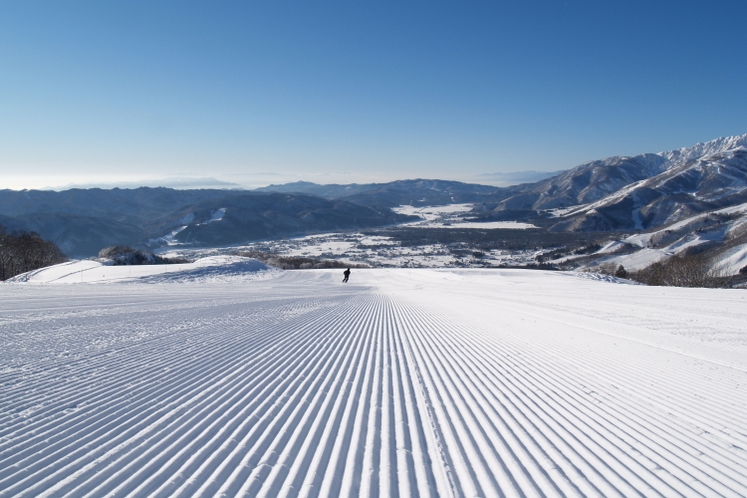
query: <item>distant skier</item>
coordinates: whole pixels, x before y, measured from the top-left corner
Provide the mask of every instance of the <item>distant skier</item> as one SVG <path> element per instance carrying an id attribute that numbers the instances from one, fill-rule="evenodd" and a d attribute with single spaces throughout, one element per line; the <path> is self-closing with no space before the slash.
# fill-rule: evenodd
<path id="1" fill-rule="evenodd" d="M 350 269 L 350 267 L 343 272 L 344 277 L 342 281 L 343 283 L 347 283 L 351 272 Z"/>

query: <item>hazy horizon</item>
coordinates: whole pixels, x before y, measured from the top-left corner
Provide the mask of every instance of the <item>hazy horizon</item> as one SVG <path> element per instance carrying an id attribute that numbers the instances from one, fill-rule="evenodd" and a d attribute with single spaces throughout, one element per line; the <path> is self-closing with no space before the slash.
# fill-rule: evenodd
<path id="1" fill-rule="evenodd" d="M 303 180 L 318 183 L 367 183 L 409 178 L 435 178 L 487 184 L 490 174 L 566 170 L 591 160 L 675 149 L 716 138 L 747 133 L 747 118 L 741 107 L 746 69 L 742 64 L 742 20 L 747 4 L 732 1 L 711 4 L 659 1 L 642 4 L 544 0 L 535 2 L 478 5 L 381 3 L 369 6 L 331 2 L 312 5 L 301 2 L 251 5 L 240 3 L 209 5 L 187 2 L 67 3 L 49 2 L 5 4 L 0 12 L 0 46 L 13 48 L 0 51 L 0 168 L 4 189 L 60 188 L 71 185 L 151 182 L 166 178 L 209 178 L 247 188 Z"/>
<path id="2" fill-rule="evenodd" d="M 521 183 L 528 183 L 560 173 L 560 171 L 544 172 L 533 170 L 502 173 L 486 173 L 463 178 L 423 177 L 361 177 L 357 179 L 343 176 L 333 177 L 321 175 L 296 178 L 278 174 L 266 173 L 258 173 L 247 178 L 240 175 L 231 176 L 232 181 L 223 180 L 209 176 L 199 176 L 179 175 L 167 177 L 101 177 L 92 179 L 86 176 L 75 179 L 68 177 L 39 177 L 31 180 L 26 177 L 4 177 L 4 184 L 0 187 L 12 190 L 47 190 L 60 191 L 77 188 L 101 188 L 105 189 L 118 188 L 158 187 L 182 189 L 198 188 L 227 189 L 245 189 L 249 190 L 268 186 L 305 181 L 320 184 L 350 184 L 387 183 L 392 181 L 425 178 L 504 187 Z"/>

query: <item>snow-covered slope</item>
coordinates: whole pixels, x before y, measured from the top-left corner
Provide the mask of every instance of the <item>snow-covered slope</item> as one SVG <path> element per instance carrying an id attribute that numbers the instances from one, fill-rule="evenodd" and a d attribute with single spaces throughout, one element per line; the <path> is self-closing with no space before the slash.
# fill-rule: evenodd
<path id="1" fill-rule="evenodd" d="M 12 283 L 26 282 L 42 284 L 101 283 L 107 282 L 136 281 L 151 283 L 249 279 L 270 278 L 272 272 L 277 271 L 254 259 L 236 256 L 212 256 L 199 259 L 193 263 L 152 265 L 130 265 L 112 266 L 89 260 L 75 260 L 25 273 L 8 280 Z"/>
<path id="2" fill-rule="evenodd" d="M 570 220 L 560 224 L 556 229 L 596 230 L 601 229 L 640 229 L 653 228 L 675 222 L 699 213 L 747 202 L 747 134 L 736 137 L 729 137 L 699 144 L 693 147 L 658 154 L 663 160 L 661 164 L 662 171 L 639 181 L 634 182 L 574 211 L 569 211 Z"/>
<path id="3" fill-rule="evenodd" d="M 576 230 L 647 229 L 678 221 L 694 214 L 747 202 L 747 134 L 733 137 L 725 137 L 676 150 L 630 157 L 613 157 L 583 164 L 553 178 L 531 185 L 518 187 L 512 190 L 512 195 L 494 206 L 482 206 L 481 216 L 498 216 L 502 212 L 529 212 L 578 206 L 564 213 L 564 219 L 555 226 L 554 230 Z"/>
<path id="4" fill-rule="evenodd" d="M 745 292 L 647 287 L 597 281 L 570 274 L 524 271 L 354 270 L 349 284 L 340 284 L 340 271 L 283 272 L 272 279 L 207 283 L 78 285 L 0 284 L 0 496 L 747 496 L 747 341 Z"/>
<path id="5" fill-rule="evenodd" d="M 712 269 L 721 276 L 735 275 L 747 266 L 747 203 L 713 211 L 694 215 L 660 229 L 635 234 L 609 244 L 597 251 L 597 258 L 587 262 L 583 267 L 590 268 L 602 264 L 623 265 L 626 269 L 635 271 L 640 270 L 656 262 L 665 260 L 672 256 L 680 256 L 692 253 L 699 253 L 709 262 Z"/>

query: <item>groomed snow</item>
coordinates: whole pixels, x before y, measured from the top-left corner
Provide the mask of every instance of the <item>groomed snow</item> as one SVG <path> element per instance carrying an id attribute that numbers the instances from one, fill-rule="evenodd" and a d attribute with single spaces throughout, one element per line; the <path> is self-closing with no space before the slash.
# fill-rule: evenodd
<path id="1" fill-rule="evenodd" d="M 65 284 L 80 283 L 131 282 L 136 281 L 154 283 L 174 281 L 179 282 L 197 281 L 249 279 L 268 278 L 274 270 L 254 259 L 235 256 L 220 255 L 201 258 L 192 263 L 152 265 L 128 265 L 114 266 L 87 260 L 75 260 L 19 275 L 9 280 L 10 283 L 24 282 L 29 283 Z"/>
<path id="2" fill-rule="evenodd" d="M 341 284 L 341 271 L 254 272 L 272 278 L 199 282 L 170 273 L 173 282 L 58 285 L 13 283 L 0 286 L 0 496 L 673 496 L 747 496 L 747 296 L 746 291 L 649 287 L 590 279 L 594 275 L 520 270 L 354 270 L 349 284 Z"/>

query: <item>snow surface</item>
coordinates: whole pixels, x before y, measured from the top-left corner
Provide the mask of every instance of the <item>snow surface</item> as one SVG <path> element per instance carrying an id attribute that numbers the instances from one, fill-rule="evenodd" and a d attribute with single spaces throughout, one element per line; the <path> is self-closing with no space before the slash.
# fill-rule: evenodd
<path id="1" fill-rule="evenodd" d="M 580 264 L 580 268 L 590 268 L 597 267 L 601 264 L 623 265 L 628 270 L 641 270 L 654 263 L 666 260 L 672 256 L 686 254 L 688 250 L 717 243 L 727 243 L 747 232 L 747 203 L 713 211 L 700 213 L 657 230 L 631 235 L 617 241 L 611 241 L 594 253 L 602 258 Z M 726 250 L 712 258 L 712 267 L 719 275 L 736 275 L 747 263 L 747 245 L 743 244 Z M 719 215 L 729 215 L 735 218 L 716 224 L 707 223 L 708 219 Z M 641 248 L 632 254 L 614 254 L 618 251 L 630 249 L 632 247 Z M 568 256 L 553 261 L 557 263 L 580 258 Z M 662 244 L 660 240 L 666 240 L 672 243 Z M 674 233 L 678 237 L 670 237 Z"/>
<path id="2" fill-rule="evenodd" d="M 626 270 L 633 271 L 640 271 L 655 263 L 663 261 L 670 257 L 672 253 L 660 249 L 644 248 L 631 254 L 619 255 L 612 256 L 598 260 L 595 264 L 610 264 L 614 266 L 623 265 Z"/>
<path id="3" fill-rule="evenodd" d="M 146 281 L 152 283 L 175 281 L 236 280 L 264 278 L 270 277 L 267 272 L 277 271 L 254 259 L 235 256 L 211 256 L 199 259 L 193 263 L 160 265 L 128 265 L 114 266 L 87 260 L 75 260 L 22 274 L 12 278 L 9 282 L 47 283 L 60 284 L 83 283 L 99 283 L 123 281 Z"/>
<path id="4" fill-rule="evenodd" d="M 417 207 L 410 205 L 402 205 L 392 209 L 394 211 L 400 214 L 418 216 L 426 220 L 436 220 L 445 215 L 455 215 L 467 213 L 472 210 L 473 204 L 466 203 L 468 204 L 453 204 L 438 206 L 431 206 Z"/>
<path id="5" fill-rule="evenodd" d="M 747 496 L 747 292 L 736 290 L 647 287 L 595 280 L 596 275 L 522 270 L 376 270 L 354 270 L 349 284 L 341 284 L 341 271 L 256 272 L 273 278 L 198 282 L 170 273 L 172 283 L 47 284 L 5 283 L 0 291 L 0 496 L 734 496 Z M 36 273 L 37 281 L 58 281 L 69 268 L 62 266 Z M 91 273 L 115 269 L 87 264 Z"/>
<path id="6" fill-rule="evenodd" d="M 160 237 L 150 239 L 149 243 L 154 244 L 161 243 L 165 243 L 170 246 L 190 245 L 187 243 L 178 241 L 175 236 L 185 229 L 194 221 L 195 217 L 194 213 L 189 213 L 179 220 L 180 226 L 174 229 L 169 233 Z M 226 208 L 221 208 L 211 213 L 211 218 L 203 223 L 199 223 L 195 226 L 199 226 L 222 220 L 226 213 Z"/>
<path id="7" fill-rule="evenodd" d="M 188 225 L 183 225 L 173 230 L 168 234 L 164 236 L 149 240 L 150 244 L 162 242 L 170 246 L 186 245 L 176 239 L 176 235 L 182 231 L 187 228 Z M 194 215 L 190 213 L 186 218 L 191 215 L 194 219 Z"/>
<path id="8" fill-rule="evenodd" d="M 500 221 L 496 222 L 462 222 L 441 226 L 444 228 L 455 228 L 464 229 L 468 228 L 483 229 L 519 229 L 536 228 L 536 226 L 529 223 L 518 222 L 514 221 Z"/>
<path id="9" fill-rule="evenodd" d="M 747 245 L 740 245 L 726 252 L 725 257 L 717 263 L 716 269 L 726 275 L 733 275 L 738 273 L 743 268 L 747 267 Z"/>
<path id="10" fill-rule="evenodd" d="M 211 219 L 203 223 L 198 224 L 198 226 L 200 225 L 204 225 L 209 223 L 222 220 L 225 215 L 226 211 L 226 208 L 221 208 L 211 213 Z"/>
<path id="11" fill-rule="evenodd" d="M 516 229 L 537 228 L 533 224 L 512 221 L 490 222 L 474 222 L 464 221 L 464 217 L 470 214 L 474 204 L 449 204 L 451 205 L 436 206 L 416 207 L 409 205 L 402 205 L 392 209 L 396 213 L 414 216 L 419 216 L 422 220 L 402 224 L 399 226 L 407 226 L 423 228 L 498 229 Z"/>

